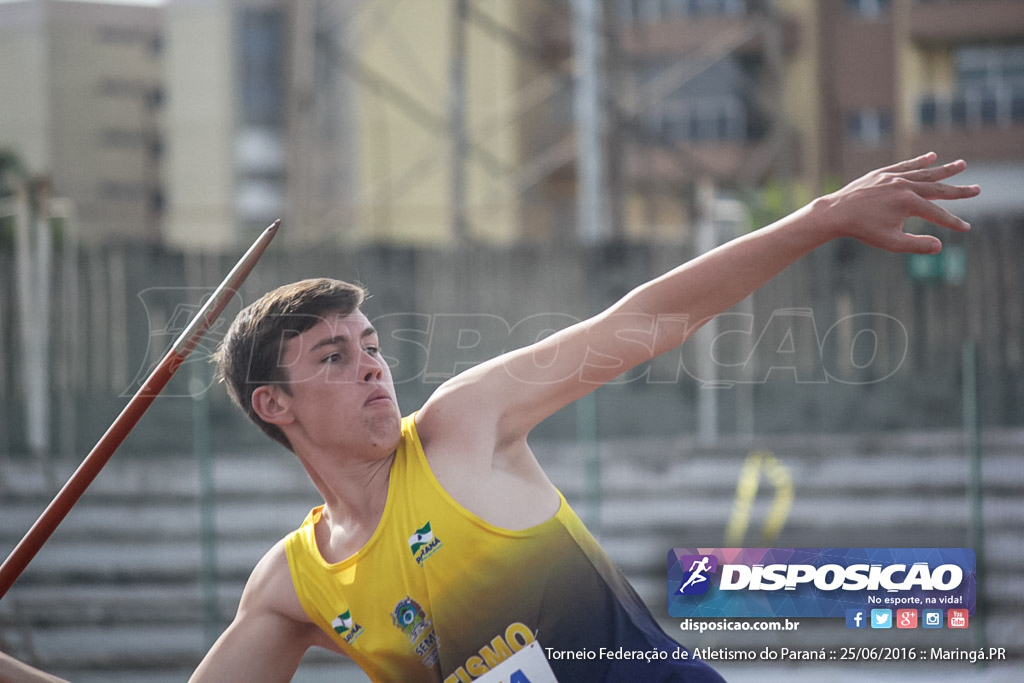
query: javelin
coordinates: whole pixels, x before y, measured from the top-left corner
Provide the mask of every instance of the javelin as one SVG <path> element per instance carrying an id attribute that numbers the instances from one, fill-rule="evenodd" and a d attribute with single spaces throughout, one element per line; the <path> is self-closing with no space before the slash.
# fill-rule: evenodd
<path id="1" fill-rule="evenodd" d="M 261 234 L 193 318 L 154 370 L 19 543 L 0 567 L 0 599 L 5 594 L 98 474 L 150 405 L 222 312 L 255 265 L 277 232 L 281 220 L 277 220 Z"/>

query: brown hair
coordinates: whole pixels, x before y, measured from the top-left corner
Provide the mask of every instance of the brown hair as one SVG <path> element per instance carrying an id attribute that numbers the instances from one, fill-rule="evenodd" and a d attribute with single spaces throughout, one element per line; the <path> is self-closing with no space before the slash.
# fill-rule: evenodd
<path id="1" fill-rule="evenodd" d="M 366 290 L 361 286 L 334 279 L 319 278 L 304 280 L 277 288 L 243 309 L 234 320 L 214 356 L 219 378 L 224 383 L 231 398 L 266 435 L 291 450 L 291 445 L 280 427 L 263 421 L 252 408 L 252 394 L 258 387 L 270 384 L 282 384 L 285 391 L 289 392 L 287 371 L 280 362 L 284 342 L 311 328 L 327 313 L 336 312 L 346 315 L 356 310 L 366 298 Z"/>

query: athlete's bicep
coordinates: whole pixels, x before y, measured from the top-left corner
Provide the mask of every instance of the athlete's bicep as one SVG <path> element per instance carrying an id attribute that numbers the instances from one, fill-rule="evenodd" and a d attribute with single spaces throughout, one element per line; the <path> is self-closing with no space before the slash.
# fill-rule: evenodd
<path id="1" fill-rule="evenodd" d="M 446 382 L 425 405 L 417 422 L 422 437 L 429 440 L 433 430 L 456 430 L 464 436 L 483 431 L 493 435 L 497 445 L 524 438 L 533 427 L 562 408 L 643 361 L 651 357 L 654 332 L 650 321 L 607 312 L 553 334 L 531 345 L 507 353 L 468 370 Z"/>
<path id="2" fill-rule="evenodd" d="M 337 650 L 317 627 L 306 619 L 294 591 L 282 544 L 278 543 L 260 562 L 247 582 L 234 620 L 215 643 L 194 673 L 191 681 L 290 681 L 307 649 L 315 645 Z"/>
<path id="3" fill-rule="evenodd" d="M 259 614 L 239 615 L 219 638 L 195 671 L 191 681 L 290 681 L 309 645 L 308 640 L 301 637 L 294 622 L 290 622 L 280 615 L 265 613 Z"/>

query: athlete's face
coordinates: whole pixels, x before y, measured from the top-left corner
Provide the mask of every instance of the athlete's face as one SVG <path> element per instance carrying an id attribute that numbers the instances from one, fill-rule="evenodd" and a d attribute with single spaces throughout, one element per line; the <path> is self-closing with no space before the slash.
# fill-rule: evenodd
<path id="1" fill-rule="evenodd" d="M 283 427 L 295 446 L 305 442 L 317 447 L 391 452 L 398 444 L 401 419 L 390 370 L 380 352 L 377 332 L 363 313 L 358 310 L 346 315 L 329 314 L 311 328 L 284 343 L 281 360 L 289 375 L 288 392 L 278 392 L 278 399 L 286 410 L 287 423 Z"/>

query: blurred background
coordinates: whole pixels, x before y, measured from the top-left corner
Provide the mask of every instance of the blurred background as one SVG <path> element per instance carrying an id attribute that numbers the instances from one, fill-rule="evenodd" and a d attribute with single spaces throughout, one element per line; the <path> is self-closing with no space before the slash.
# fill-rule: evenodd
<path id="1" fill-rule="evenodd" d="M 772 639 L 680 634 L 685 645 L 824 647 L 870 644 L 1005 648 L 1017 664 L 1024 655 L 1024 294 L 1024 3 L 1016 0 L 181 0 L 140 2 L 5 0 L 0 3 L 0 548 L 6 556 L 153 368 L 202 302 L 259 232 L 278 217 L 283 229 L 233 303 L 0 606 L 0 650 L 75 680 L 182 680 L 232 615 L 248 571 L 275 540 L 297 525 L 318 497 L 296 462 L 248 425 L 213 380 L 208 358 L 234 313 L 271 287 L 314 275 L 360 281 L 374 294 L 365 309 L 381 331 L 404 411 L 413 412 L 442 381 L 475 363 L 595 313 L 635 286 L 732 237 L 760 227 L 873 168 L 928 151 L 969 161 L 962 182 L 982 184 L 983 194 L 953 208 L 975 227 L 968 235 L 945 235 L 941 255 L 912 257 L 882 254 L 844 240 L 821 248 L 670 353 L 554 416 L 536 431 L 535 448 L 549 472 L 658 615 L 665 615 L 665 552 L 673 546 L 971 546 L 979 553 L 979 611 L 964 633 L 854 633 L 828 619 Z M 361 680 L 359 673 L 312 652 L 297 678 Z M 766 674 L 822 680 L 822 671 L 779 662 Z M 962 675 L 993 676 L 992 669 L 963 665 Z M 899 675 L 935 672 L 912 662 Z"/>

